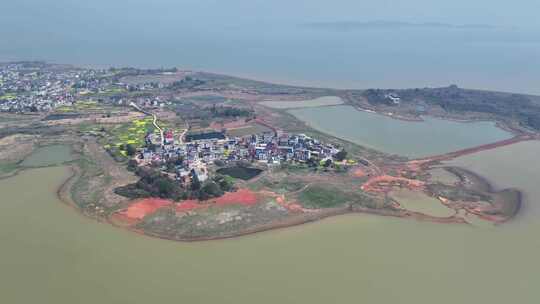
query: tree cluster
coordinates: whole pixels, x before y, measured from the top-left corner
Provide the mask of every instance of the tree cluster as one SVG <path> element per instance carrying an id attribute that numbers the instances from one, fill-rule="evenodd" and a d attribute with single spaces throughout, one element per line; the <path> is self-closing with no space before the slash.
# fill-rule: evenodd
<path id="1" fill-rule="evenodd" d="M 214 118 L 215 117 L 227 117 L 225 118 L 234 117 L 245 117 L 250 116 L 254 114 L 251 110 L 243 108 L 238 108 L 227 106 L 222 106 L 224 105 L 219 106 L 219 107 L 214 104 L 211 108 L 211 112 Z"/>
<path id="2" fill-rule="evenodd" d="M 342 161 L 346 159 L 347 155 L 348 154 L 346 150 L 344 150 L 344 149 L 340 151 L 334 155 L 334 158 L 338 161 Z"/>
<path id="3" fill-rule="evenodd" d="M 397 93 L 403 102 L 423 102 L 429 105 L 439 106 L 446 111 L 455 113 L 474 112 L 495 115 L 502 119 L 515 119 L 524 126 L 532 128 L 536 130 L 540 130 L 540 104 L 532 101 L 530 97 L 526 95 L 485 91 L 464 89 L 460 88 L 455 85 L 439 88 L 424 88 L 393 90 L 371 89 L 365 91 L 361 94 L 373 105 L 384 104 L 389 104 L 386 95 L 390 93 Z"/>
<path id="4" fill-rule="evenodd" d="M 131 198 L 157 197 L 167 199 L 171 199 L 177 201 L 188 199 L 197 199 L 204 200 L 221 196 L 226 192 L 234 191 L 234 184 L 230 179 L 221 175 L 217 175 L 205 182 L 201 182 L 193 170 L 191 174 L 192 180 L 189 188 L 183 187 L 181 183 L 172 179 L 159 171 L 151 168 L 140 167 L 135 169 L 135 172 L 140 178 L 137 183 L 115 189 L 115 192 L 120 195 Z"/>
<path id="5" fill-rule="evenodd" d="M 183 79 L 172 83 L 167 87 L 172 90 L 188 89 L 192 89 L 201 85 L 205 84 L 205 81 L 201 80 L 188 76 Z"/>

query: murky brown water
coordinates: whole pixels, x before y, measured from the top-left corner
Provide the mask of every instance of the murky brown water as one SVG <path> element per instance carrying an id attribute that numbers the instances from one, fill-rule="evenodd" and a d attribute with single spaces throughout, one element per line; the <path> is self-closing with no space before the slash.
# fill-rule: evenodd
<path id="1" fill-rule="evenodd" d="M 0 238 L 2 245 L 0 252 L 0 298 L 5 303 L 296 303 L 539 303 L 540 291 L 537 286 L 540 279 L 539 207 L 536 198 L 540 197 L 540 169 L 536 160 L 540 152 L 540 143 L 522 143 L 516 145 L 463 158 L 456 161 L 489 177 L 499 185 L 519 186 L 526 191 L 526 213 L 514 222 L 499 227 L 485 228 L 426 223 L 364 215 L 341 216 L 313 224 L 229 240 L 200 243 L 178 243 L 144 237 L 85 218 L 56 199 L 55 190 L 67 175 L 67 170 L 60 166 L 26 171 L 15 177 L 0 181 Z"/>

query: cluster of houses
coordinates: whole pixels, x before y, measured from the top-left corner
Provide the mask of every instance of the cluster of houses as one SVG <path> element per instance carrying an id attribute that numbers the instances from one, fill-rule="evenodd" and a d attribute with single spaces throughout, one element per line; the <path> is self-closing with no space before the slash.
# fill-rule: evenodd
<path id="1" fill-rule="evenodd" d="M 65 66 L 57 66 L 44 64 L 42 63 L 22 62 L 16 63 L 0 64 L 0 111 L 7 112 L 35 112 L 48 111 L 60 106 L 70 106 L 78 100 L 81 95 L 99 91 L 111 83 L 102 77 L 106 71 L 72 68 Z"/>
<path id="2" fill-rule="evenodd" d="M 142 97 L 125 99 L 120 97 L 116 98 L 117 97 L 112 97 L 113 100 L 116 104 L 121 105 L 127 105 L 131 103 L 132 102 L 143 108 L 162 108 L 172 103 L 169 101 L 165 101 L 165 100 L 166 99 L 161 96 L 153 96 L 151 97 Z"/>
<path id="3" fill-rule="evenodd" d="M 270 166 L 288 162 L 295 162 L 304 163 L 310 160 L 321 161 L 331 160 L 340 150 L 330 144 L 325 144 L 303 134 L 277 134 L 270 132 L 242 137 L 229 138 L 218 132 L 212 132 L 210 136 L 193 137 L 190 141 L 184 142 L 181 138 L 176 142 L 172 131 L 166 131 L 162 145 L 159 141 L 159 137 L 153 134 L 149 134 L 146 139 L 147 145 L 140 152 L 137 158 L 140 165 L 155 164 L 161 164 L 163 169 L 166 170 L 178 180 L 189 183 L 189 178 L 196 174 L 199 180 L 204 182 L 208 177 L 208 166 L 218 161 L 225 163 L 239 161 L 254 161 L 266 164 Z M 164 165 L 170 160 L 175 160 L 174 172 L 169 172 L 170 167 Z"/>
<path id="4" fill-rule="evenodd" d="M 120 82 L 114 76 L 114 71 L 103 69 L 96 69 L 80 68 L 64 65 L 57 65 L 37 62 L 0 63 L 0 112 L 46 112 L 61 106 L 71 106 L 80 100 L 84 100 L 95 94 L 102 94 L 98 97 L 98 101 L 112 101 L 119 105 L 128 104 L 133 101 L 142 106 L 149 107 L 164 107 L 166 103 L 160 96 L 142 97 L 131 100 L 123 100 L 117 92 L 157 89 L 163 88 L 163 84 L 155 83 L 145 83 L 137 85 L 131 85 Z"/>
<path id="5" fill-rule="evenodd" d="M 395 105 L 399 105 L 401 101 L 401 97 L 396 93 L 387 93 L 389 94 L 385 94 L 385 98 L 389 100 Z"/>

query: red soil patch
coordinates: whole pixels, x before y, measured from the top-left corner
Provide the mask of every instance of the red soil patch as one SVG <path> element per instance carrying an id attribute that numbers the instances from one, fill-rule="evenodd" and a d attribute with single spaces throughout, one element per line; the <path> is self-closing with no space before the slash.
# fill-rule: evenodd
<path id="1" fill-rule="evenodd" d="M 409 179 L 401 177 L 397 177 L 386 175 L 372 177 L 368 182 L 361 186 L 361 189 L 367 192 L 381 192 L 385 193 L 391 191 L 392 187 L 396 186 L 413 190 L 422 190 L 425 183 L 422 181 Z"/>
<path id="2" fill-rule="evenodd" d="M 292 212 L 304 212 L 307 210 L 300 205 L 301 204 L 293 203 L 289 203 L 284 206 L 287 210 L 288 210 Z"/>
<path id="3" fill-rule="evenodd" d="M 283 194 L 282 196 L 278 196 L 276 199 L 276 202 L 281 206 L 285 208 L 289 211 L 294 212 L 305 212 L 306 210 L 300 204 L 293 202 L 287 202 Z"/>
<path id="4" fill-rule="evenodd" d="M 200 208 L 207 206 L 204 204 L 200 204 L 198 200 L 185 200 L 178 204 L 177 204 L 175 208 L 176 212 L 185 212 Z"/>
<path id="5" fill-rule="evenodd" d="M 248 189 L 240 189 L 235 192 L 229 192 L 222 196 L 216 199 L 215 200 L 216 205 L 221 205 L 221 206 L 225 205 L 238 204 L 246 206 L 251 206 L 257 203 L 257 198 L 256 194 L 252 191 Z"/>
<path id="6" fill-rule="evenodd" d="M 180 202 L 182 203 L 177 204 L 175 208 L 176 212 L 186 212 L 197 209 L 208 207 L 212 205 L 223 206 L 232 205 L 236 204 L 246 206 L 251 206 L 257 203 L 258 199 L 256 193 L 248 189 L 241 189 L 237 191 L 225 193 L 222 197 L 217 198 L 206 201 L 192 200 L 187 200 Z"/>
<path id="7" fill-rule="evenodd" d="M 353 173 L 353 176 L 356 177 L 360 178 L 365 176 L 367 174 L 363 171 L 365 170 L 360 169 L 356 169 Z"/>
<path id="8" fill-rule="evenodd" d="M 141 220 L 147 215 L 153 213 L 159 209 L 166 206 L 170 206 L 172 203 L 171 201 L 162 199 L 154 198 L 148 198 L 139 201 L 130 205 L 127 209 L 121 211 L 119 214 L 131 219 Z"/>
<path id="9" fill-rule="evenodd" d="M 206 201 L 190 200 L 186 200 L 174 205 L 175 211 L 178 212 L 186 212 L 211 206 L 211 205 L 224 206 L 237 204 L 245 206 L 252 206 L 258 202 L 258 198 L 255 192 L 248 189 L 241 189 L 236 192 L 230 192 L 218 198 Z M 161 208 L 173 205 L 173 202 L 168 200 L 156 198 L 148 198 L 136 202 L 132 204 L 126 209 L 121 211 L 114 215 L 119 220 L 126 222 L 135 223 L 139 220 L 143 219 L 146 215 L 152 214 Z"/>

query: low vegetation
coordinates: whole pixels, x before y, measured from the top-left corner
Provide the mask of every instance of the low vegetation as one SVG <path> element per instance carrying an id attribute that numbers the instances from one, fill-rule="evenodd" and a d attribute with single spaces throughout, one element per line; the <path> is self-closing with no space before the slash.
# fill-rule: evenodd
<path id="1" fill-rule="evenodd" d="M 370 104 L 377 105 L 381 104 L 390 106 L 394 105 L 387 97 L 388 94 L 393 93 L 399 95 L 402 103 L 415 103 L 422 102 L 431 106 L 438 106 L 450 113 L 482 113 L 490 115 L 494 115 L 503 120 L 510 118 L 517 120 L 520 124 L 531 129 L 540 130 L 540 106 L 525 95 L 476 90 L 461 89 L 454 85 L 448 87 L 436 88 L 411 89 L 391 90 L 374 89 L 366 90 L 363 94 Z"/>
<path id="2" fill-rule="evenodd" d="M 134 149 L 141 149 L 145 144 L 145 136 L 149 133 L 153 133 L 158 134 L 153 125 L 151 117 L 146 117 L 142 119 L 136 119 L 129 123 L 125 123 L 102 129 L 105 133 L 101 141 L 104 147 L 114 159 L 121 162 L 126 160 L 134 154 Z"/>
<path id="3" fill-rule="evenodd" d="M 187 101 L 183 101 L 174 105 L 173 108 L 177 115 L 183 119 L 194 120 L 212 120 L 220 118 L 223 119 L 244 117 L 245 118 L 249 118 L 254 116 L 254 112 L 249 108 L 234 106 L 226 106 L 222 104 L 218 106 L 214 103 L 210 106 L 206 105 L 208 102 Z"/>
<path id="4" fill-rule="evenodd" d="M 342 206 L 356 204 L 374 207 L 372 200 L 366 196 L 359 192 L 347 192 L 335 186 L 331 186 L 319 184 L 309 186 L 298 195 L 299 202 L 306 208 L 312 209 L 329 208 L 339 207 Z"/>
<path id="5" fill-rule="evenodd" d="M 230 176 L 234 178 L 245 180 L 249 180 L 259 175 L 262 171 L 261 169 L 247 167 L 241 166 L 238 165 L 233 167 L 221 168 L 217 170 L 217 173 Z"/>

